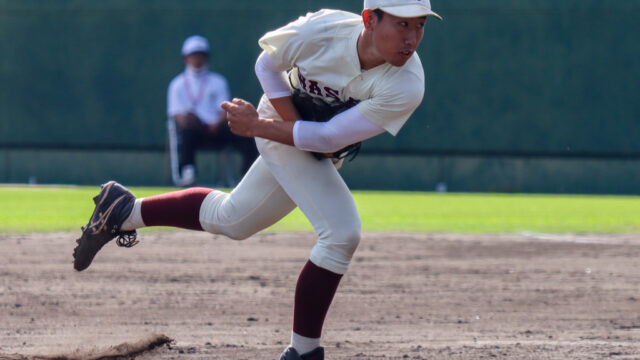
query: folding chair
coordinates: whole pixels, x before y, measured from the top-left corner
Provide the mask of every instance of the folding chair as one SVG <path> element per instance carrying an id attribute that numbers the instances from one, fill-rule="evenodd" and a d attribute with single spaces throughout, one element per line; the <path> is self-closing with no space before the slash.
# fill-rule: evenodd
<path id="1" fill-rule="evenodd" d="M 171 174 L 171 178 L 174 185 L 178 187 L 182 187 L 190 185 L 188 179 L 185 179 L 181 176 L 180 171 L 178 145 L 178 136 L 177 125 L 174 117 L 169 117 L 167 120 L 167 129 L 169 141 L 169 158 Z M 236 185 L 237 181 L 234 176 L 234 167 L 230 158 L 229 149 L 225 148 L 219 150 L 218 183 L 214 186 L 221 187 L 232 187 Z"/>

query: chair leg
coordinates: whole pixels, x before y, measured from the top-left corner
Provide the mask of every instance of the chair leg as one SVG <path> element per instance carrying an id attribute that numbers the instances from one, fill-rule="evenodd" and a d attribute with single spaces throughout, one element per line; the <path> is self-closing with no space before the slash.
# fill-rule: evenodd
<path id="1" fill-rule="evenodd" d="M 172 181 L 175 186 L 183 186 L 183 180 L 180 175 L 179 163 L 178 144 L 178 136 L 176 124 L 175 119 L 169 118 L 167 121 L 167 127 L 169 142 L 169 152 L 171 173 Z"/>

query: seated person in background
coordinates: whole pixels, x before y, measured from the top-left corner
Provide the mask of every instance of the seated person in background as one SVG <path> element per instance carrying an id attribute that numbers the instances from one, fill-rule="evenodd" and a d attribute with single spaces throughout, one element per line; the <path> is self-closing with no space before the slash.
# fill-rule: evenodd
<path id="1" fill-rule="evenodd" d="M 168 116 L 175 119 L 177 127 L 177 140 L 179 181 L 174 185 L 181 186 L 190 186 L 195 184 L 196 178 L 195 150 L 199 148 L 205 148 L 221 149 L 225 147 L 232 147 L 239 151 L 243 157 L 242 174 L 246 172 L 258 155 L 255 142 L 252 138 L 239 137 L 231 133 L 225 117 L 226 113 L 219 107 L 223 102 L 230 100 L 229 89 L 226 79 L 222 75 L 208 70 L 207 65 L 209 58 L 210 48 L 207 39 L 198 35 L 194 35 L 185 40 L 182 49 L 186 69 L 172 80 L 168 88 L 167 103 Z"/>

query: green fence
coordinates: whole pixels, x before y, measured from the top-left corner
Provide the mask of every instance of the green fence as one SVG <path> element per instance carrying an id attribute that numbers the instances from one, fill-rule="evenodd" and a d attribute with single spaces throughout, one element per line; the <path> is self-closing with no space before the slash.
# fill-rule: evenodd
<path id="1" fill-rule="evenodd" d="M 343 169 L 344 177 L 353 187 L 431 190 L 439 183 L 454 191 L 513 191 L 542 192 L 640 193 L 640 65 L 640 0 L 610 1 L 512 1 L 433 0 L 433 7 L 446 19 L 441 22 L 429 18 L 420 52 L 427 77 L 427 91 L 422 105 L 396 138 L 385 135 L 365 143 L 362 155 Z M 23 182 L 33 176 L 44 182 L 95 183 L 115 176 L 134 184 L 168 184 L 165 150 L 166 88 L 170 79 L 183 69 L 179 50 L 184 37 L 196 33 L 206 36 L 213 46 L 211 68 L 227 76 L 233 95 L 255 101 L 261 96 L 252 66 L 259 51 L 256 40 L 265 32 L 308 11 L 326 7 L 360 12 L 362 1 L 145 1 L 0 0 L 0 182 Z M 213 154 L 201 161 L 217 161 Z"/>

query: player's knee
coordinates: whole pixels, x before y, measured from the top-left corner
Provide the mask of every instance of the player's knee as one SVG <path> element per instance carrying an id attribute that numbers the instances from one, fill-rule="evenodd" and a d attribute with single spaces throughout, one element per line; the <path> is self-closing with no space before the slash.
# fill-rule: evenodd
<path id="1" fill-rule="evenodd" d="M 349 228 L 333 231 L 330 238 L 325 243 L 327 248 L 331 254 L 346 262 L 350 261 L 359 244 L 361 237 L 360 228 Z"/>
<path id="2" fill-rule="evenodd" d="M 234 205 L 228 202 L 229 194 L 220 191 L 214 190 L 204 199 L 200 209 L 200 223 L 202 228 L 209 233 L 226 236 L 234 240 L 243 240 L 248 238 L 253 235 L 256 231 L 253 227 L 249 226 L 238 220 L 238 214 L 234 210 Z"/>
<path id="3" fill-rule="evenodd" d="M 222 235 L 227 237 L 231 239 L 240 241 L 248 238 L 255 234 L 255 232 L 249 232 L 239 227 L 229 226 L 223 226 L 216 224 L 207 223 L 203 228 L 207 232 L 216 235 Z"/>
<path id="4" fill-rule="evenodd" d="M 353 255 L 360 242 L 361 236 L 361 232 L 359 228 L 352 228 L 348 229 L 343 229 L 334 234 L 334 243 L 339 247 L 345 251 L 349 258 Z"/>
<path id="5" fill-rule="evenodd" d="M 214 223 L 209 223 L 202 227 L 206 231 L 212 234 L 217 235 L 222 235 L 234 240 L 240 241 L 248 238 L 255 234 L 255 232 L 248 230 L 247 227 L 243 227 L 236 224 L 230 225 L 225 225 Z"/>
<path id="6" fill-rule="evenodd" d="M 344 229 L 331 232 L 330 236 L 325 237 L 321 237 L 316 245 L 312 250 L 310 258 L 314 264 L 318 266 L 338 274 L 343 274 L 347 271 L 354 253 L 360 241 L 360 232 L 359 228 L 354 228 L 350 229 Z"/>
<path id="7" fill-rule="evenodd" d="M 241 241 L 246 239 L 250 237 L 254 233 L 249 233 L 245 231 L 243 231 L 239 229 L 226 229 L 222 234 L 228 237 L 233 240 Z"/>

